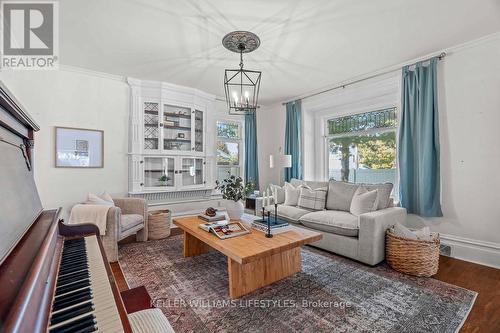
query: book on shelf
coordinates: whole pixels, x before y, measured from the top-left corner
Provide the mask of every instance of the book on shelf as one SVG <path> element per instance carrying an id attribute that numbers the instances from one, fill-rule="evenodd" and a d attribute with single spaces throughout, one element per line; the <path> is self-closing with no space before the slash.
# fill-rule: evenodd
<path id="1" fill-rule="evenodd" d="M 228 222 L 227 224 L 221 225 L 219 220 L 219 222 L 205 223 L 198 226 L 205 231 L 215 234 L 219 239 L 225 239 L 239 236 L 251 233 L 249 230 L 245 228 L 243 224 L 239 222 Z"/>
<path id="2" fill-rule="evenodd" d="M 221 214 L 217 214 L 214 216 L 209 216 L 205 214 L 201 214 L 197 217 L 203 220 L 208 222 L 221 221 L 226 219 L 225 215 Z"/>

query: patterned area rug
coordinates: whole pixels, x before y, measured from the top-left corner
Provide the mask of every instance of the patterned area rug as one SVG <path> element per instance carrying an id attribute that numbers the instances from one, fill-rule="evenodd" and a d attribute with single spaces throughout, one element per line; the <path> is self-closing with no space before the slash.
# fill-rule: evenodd
<path id="1" fill-rule="evenodd" d="M 213 252 L 190 258 L 182 258 L 182 234 L 165 240 L 128 244 L 120 248 L 120 263 L 130 287 L 145 285 L 155 303 L 166 315 L 176 332 L 441 332 L 457 332 L 472 307 L 477 293 L 433 279 L 411 277 L 395 272 L 384 264 L 373 268 L 327 252 L 308 247 L 302 248 L 303 271 L 239 299 L 231 301 L 228 296 L 227 273 L 227 258 L 220 253 Z"/>

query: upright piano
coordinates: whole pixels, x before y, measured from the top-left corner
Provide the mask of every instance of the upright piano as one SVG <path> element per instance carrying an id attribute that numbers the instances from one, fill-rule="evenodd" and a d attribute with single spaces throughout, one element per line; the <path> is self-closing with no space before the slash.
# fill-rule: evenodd
<path id="1" fill-rule="evenodd" d="M 90 225 L 67 226 L 59 219 L 59 209 L 44 210 L 38 192 L 33 176 L 34 132 L 40 130 L 38 126 L 3 84 L 0 85 L 0 332 L 132 332 L 123 302 L 115 282 L 102 245 L 97 227 Z"/>

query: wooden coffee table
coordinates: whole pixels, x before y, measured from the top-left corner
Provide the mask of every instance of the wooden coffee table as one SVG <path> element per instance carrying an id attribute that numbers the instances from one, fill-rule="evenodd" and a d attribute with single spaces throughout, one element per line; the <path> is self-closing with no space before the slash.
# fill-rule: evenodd
<path id="1" fill-rule="evenodd" d="M 205 253 L 213 249 L 222 253 L 228 257 L 229 297 L 234 299 L 301 271 L 301 257 L 300 246 L 320 240 L 323 236 L 317 232 L 291 226 L 289 231 L 276 235 L 272 238 L 266 238 L 264 233 L 251 229 L 247 223 L 246 227 L 252 232 L 250 234 L 222 240 L 198 227 L 203 221 L 195 217 L 174 218 L 173 222 L 184 231 L 184 257 L 194 256 Z"/>

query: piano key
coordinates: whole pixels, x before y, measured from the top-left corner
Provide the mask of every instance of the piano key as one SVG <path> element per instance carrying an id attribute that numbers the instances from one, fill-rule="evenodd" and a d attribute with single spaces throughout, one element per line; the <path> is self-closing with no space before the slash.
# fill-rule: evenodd
<path id="1" fill-rule="evenodd" d="M 71 297 L 59 299 L 53 303 L 53 312 L 56 312 L 75 305 L 92 299 L 92 293 L 90 292 L 90 288 L 88 289 L 83 289 L 84 293 L 78 293 Z"/>
<path id="2" fill-rule="evenodd" d="M 73 267 L 68 267 L 60 270 L 62 276 L 63 275 L 64 275 L 75 271 L 84 269 L 88 269 L 88 264 L 86 263 Z"/>
<path id="3" fill-rule="evenodd" d="M 84 267 L 78 270 L 73 271 L 63 274 L 59 274 L 58 276 L 59 278 L 63 278 L 69 276 L 73 274 L 76 274 L 82 271 L 88 271 L 88 264 L 87 267 Z"/>
<path id="4" fill-rule="evenodd" d="M 56 294 L 62 294 L 85 287 L 90 286 L 90 279 L 87 279 L 83 280 L 56 288 Z"/>
<path id="5" fill-rule="evenodd" d="M 81 271 L 80 273 L 69 276 L 63 278 L 59 278 L 57 284 L 57 286 L 61 286 L 68 283 L 73 282 L 86 278 L 90 277 L 90 273 L 87 271 Z"/>
<path id="6" fill-rule="evenodd" d="M 63 322 L 67 320 L 83 314 L 86 314 L 93 311 L 94 307 L 91 301 L 87 301 L 87 302 L 79 304 L 80 305 L 67 309 L 63 310 L 57 313 L 52 315 L 51 319 L 50 324 L 53 325 Z"/>
<path id="7" fill-rule="evenodd" d="M 55 297 L 51 317 L 54 321 L 49 328 L 49 332 L 58 332 L 67 329 L 72 332 L 92 332 L 96 330 L 103 332 L 123 332 L 123 327 L 114 298 L 106 268 L 96 236 L 90 236 L 65 241 L 62 253 Z M 82 324 L 82 318 L 86 318 L 84 323 L 88 323 L 86 315 L 93 315 L 96 325 L 90 326 Z M 93 304 L 94 309 L 87 313 L 89 301 Z M 89 285 L 82 288 L 82 281 L 89 280 Z M 67 318 L 66 322 L 60 320 L 62 315 L 65 320 Z M 81 282 L 78 278 L 83 278 Z"/>
<path id="8" fill-rule="evenodd" d="M 88 329 L 96 326 L 96 322 L 95 318 L 93 314 L 86 314 L 88 315 L 83 315 L 57 325 L 49 329 L 49 333 L 72 333 L 77 330 Z"/>

